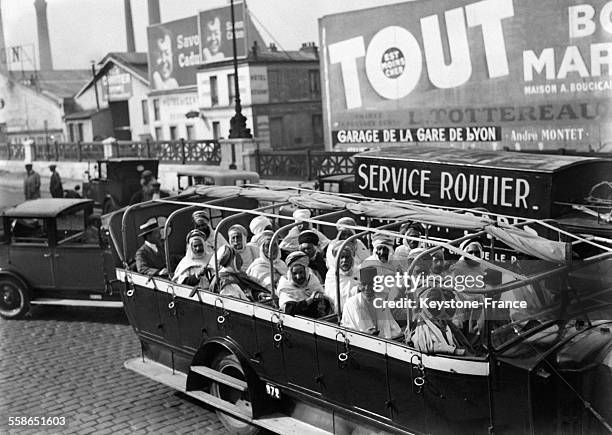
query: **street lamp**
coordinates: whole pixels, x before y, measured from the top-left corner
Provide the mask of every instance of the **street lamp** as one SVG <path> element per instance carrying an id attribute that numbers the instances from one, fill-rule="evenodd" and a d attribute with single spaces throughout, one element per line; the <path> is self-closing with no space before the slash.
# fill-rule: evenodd
<path id="1" fill-rule="evenodd" d="M 246 117 L 242 114 L 241 109 L 242 109 L 240 97 L 238 75 L 238 68 L 235 27 L 234 2 L 235 1 L 231 0 L 231 12 L 232 32 L 233 54 L 234 79 L 235 95 L 235 114 L 230 121 L 230 130 L 229 137 L 230 139 L 239 138 L 252 138 L 250 129 L 246 128 Z"/>

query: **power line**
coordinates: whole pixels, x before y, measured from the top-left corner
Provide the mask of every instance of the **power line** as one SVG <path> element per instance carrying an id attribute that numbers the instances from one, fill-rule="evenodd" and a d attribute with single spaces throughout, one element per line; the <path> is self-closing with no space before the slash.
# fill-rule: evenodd
<path id="1" fill-rule="evenodd" d="M 283 48 L 281 44 L 276 40 L 272 34 L 258 19 L 250 10 L 247 10 L 248 15 L 256 21 L 256 22 L 265 32 L 272 40 L 290 60 L 294 60 L 291 56 L 289 52 Z"/>

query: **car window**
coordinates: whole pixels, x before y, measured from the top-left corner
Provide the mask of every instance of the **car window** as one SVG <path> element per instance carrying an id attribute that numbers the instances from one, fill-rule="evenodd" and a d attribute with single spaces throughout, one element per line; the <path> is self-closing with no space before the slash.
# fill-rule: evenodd
<path id="1" fill-rule="evenodd" d="M 58 244 L 72 242 L 76 243 L 80 242 L 79 238 L 85 229 L 85 210 L 80 210 L 70 213 L 64 213 L 58 216 L 56 220 L 56 235 Z"/>
<path id="2" fill-rule="evenodd" d="M 48 232 L 43 219 L 25 218 L 10 219 L 11 237 L 11 242 L 17 243 L 47 244 L 48 238 Z"/>
<path id="3" fill-rule="evenodd" d="M 204 176 L 195 176 L 194 178 L 195 184 L 200 185 L 215 185 L 215 181 L 212 177 Z"/>
<path id="4" fill-rule="evenodd" d="M 101 164 L 100 162 L 100 178 L 102 179 L 106 179 L 107 177 L 107 166 L 106 162 L 102 162 Z"/>

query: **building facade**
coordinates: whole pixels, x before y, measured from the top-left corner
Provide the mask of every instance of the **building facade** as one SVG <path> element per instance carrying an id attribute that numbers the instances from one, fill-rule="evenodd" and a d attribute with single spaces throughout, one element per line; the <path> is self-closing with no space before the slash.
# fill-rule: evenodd
<path id="1" fill-rule="evenodd" d="M 151 131 L 150 110 L 148 96 L 150 92 L 146 53 L 108 53 L 99 63 L 95 77 L 85 84 L 75 96 L 75 100 L 80 110 L 65 118 L 66 137 L 71 141 L 99 141 L 113 136 L 116 140 L 144 140 L 151 137 Z"/>
<path id="2" fill-rule="evenodd" d="M 67 139 L 64 123 L 64 116 L 79 110 L 73 98 L 74 94 L 87 82 L 91 73 L 85 70 L 55 70 L 51 71 L 0 71 L 0 142 L 20 143 L 26 140 L 32 140 L 36 143 L 47 143 L 55 141 L 63 141 Z"/>
<path id="3" fill-rule="evenodd" d="M 260 147 L 276 149 L 322 148 L 323 136 L 321 99 L 318 55 L 314 44 L 305 44 L 300 51 L 277 51 L 274 46 L 261 54 L 252 49 L 247 57 L 239 61 L 238 76 L 242 112 L 247 118 L 247 127 L 260 142 Z M 198 97 L 200 114 L 215 139 L 228 137 L 231 119 L 235 113 L 234 69 L 232 61 L 224 61 L 220 63 L 201 65 L 198 75 Z"/>

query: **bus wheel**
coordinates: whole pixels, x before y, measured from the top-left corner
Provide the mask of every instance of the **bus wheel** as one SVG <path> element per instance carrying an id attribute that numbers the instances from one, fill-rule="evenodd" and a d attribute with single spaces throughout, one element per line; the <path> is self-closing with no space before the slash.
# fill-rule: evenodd
<path id="1" fill-rule="evenodd" d="M 225 385 L 213 381 L 210 390 L 212 395 L 223 400 L 231 403 L 240 408 L 246 415 L 252 415 L 252 409 L 250 396 L 248 390 L 242 392 Z M 233 354 L 221 354 L 212 362 L 212 368 L 222 373 L 240 380 L 246 381 L 243 370 L 239 361 Z M 217 410 L 216 412 L 219 419 L 230 433 L 240 435 L 252 435 L 260 433 L 260 429 L 248 423 Z"/>
<path id="2" fill-rule="evenodd" d="M 0 277 L 0 316 L 6 319 L 20 319 L 24 317 L 30 308 L 28 289 L 21 284 L 18 280 L 8 277 Z"/>

